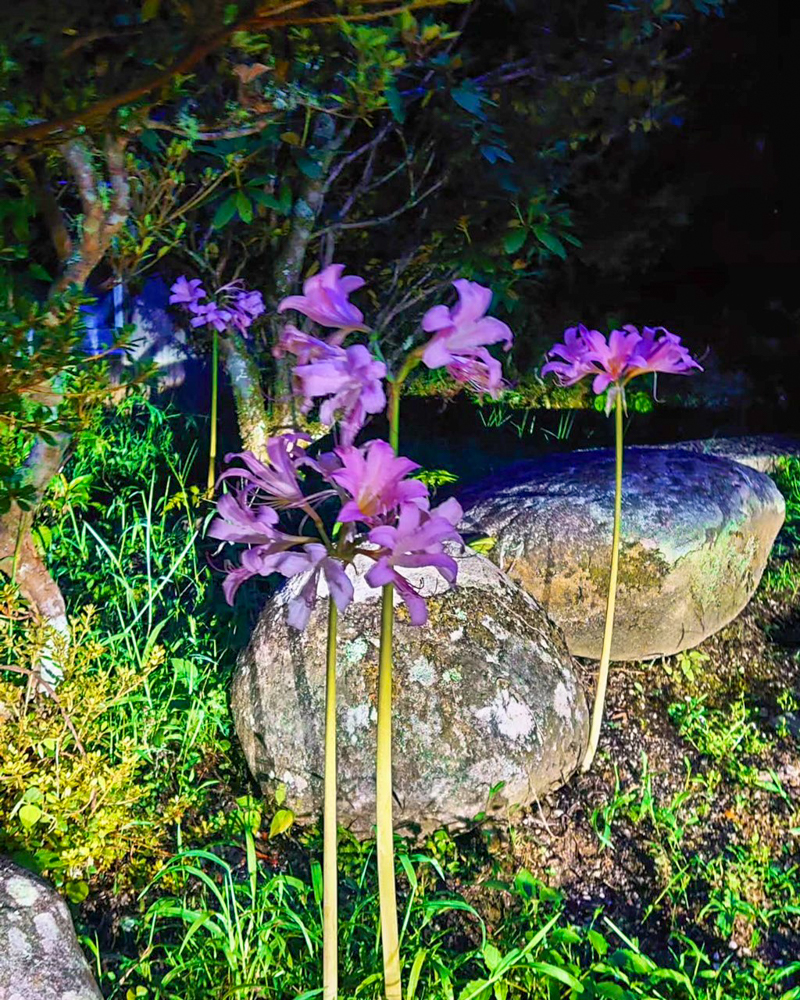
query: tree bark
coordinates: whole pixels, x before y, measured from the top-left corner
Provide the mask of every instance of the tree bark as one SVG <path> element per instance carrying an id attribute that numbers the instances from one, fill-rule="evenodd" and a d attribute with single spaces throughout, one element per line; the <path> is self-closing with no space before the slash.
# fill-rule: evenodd
<path id="1" fill-rule="evenodd" d="M 89 148 L 80 140 L 73 140 L 62 146 L 62 153 L 77 186 L 83 209 L 83 223 L 80 243 L 75 251 L 71 247 L 63 220 L 48 219 L 56 250 L 71 250 L 63 271 L 51 288 L 50 298 L 74 284 L 83 286 L 108 249 L 113 238 L 124 224 L 129 210 L 130 196 L 125 163 L 126 137 L 108 135 L 105 145 L 105 158 L 112 194 L 109 207 L 105 209 L 98 187 L 98 177 Z M 58 586 L 38 553 L 30 530 L 35 511 L 52 479 L 61 470 L 71 438 L 68 432 L 55 432 L 48 439 L 37 437 L 25 462 L 23 482 L 34 489 L 31 510 L 22 510 L 15 501 L 0 519 L 0 570 L 16 580 L 23 596 L 37 613 L 62 635 L 68 636 L 65 600 Z M 37 397 L 55 416 L 64 398 L 58 386 L 52 382 L 37 389 Z"/>
<path id="2" fill-rule="evenodd" d="M 261 387 L 259 369 L 255 360 L 237 334 L 232 333 L 220 339 L 220 353 L 232 388 L 240 436 L 244 450 L 250 451 L 263 460 L 266 455 L 266 444 L 270 434 L 270 423 Z"/>

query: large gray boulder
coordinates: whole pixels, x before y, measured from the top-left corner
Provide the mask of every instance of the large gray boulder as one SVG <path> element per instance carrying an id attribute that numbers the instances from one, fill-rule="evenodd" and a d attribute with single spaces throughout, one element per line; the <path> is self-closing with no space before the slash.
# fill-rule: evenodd
<path id="1" fill-rule="evenodd" d="M 694 646 L 738 616 L 751 597 L 761 577 L 769 552 L 784 518 L 784 500 L 768 476 L 728 460 L 676 450 L 630 448 L 625 450 L 620 567 L 612 660 L 632 660 L 674 653 Z M 562 630 L 572 654 L 600 658 L 610 565 L 614 490 L 614 454 L 609 449 L 560 455 L 519 463 L 467 490 L 460 498 L 466 512 L 463 528 L 497 540 L 489 555 L 540 604 Z"/>
<path id="2" fill-rule="evenodd" d="M 460 557 L 458 587 L 447 591 L 439 575 L 426 570 L 408 571 L 409 578 L 429 597 L 429 625 L 411 627 L 403 607 L 398 607 L 394 651 L 394 758 L 395 823 L 399 827 L 429 829 L 444 825 L 461 826 L 486 808 L 491 788 L 505 782 L 491 803 L 494 810 L 526 804 L 566 780 L 579 763 L 588 735 L 586 702 L 562 637 L 537 604 L 486 559 L 472 552 Z M 327 602 L 320 599 L 305 632 L 299 633 L 286 624 L 286 604 L 299 585 L 293 580 L 268 604 L 238 665 L 233 686 L 232 704 L 237 731 L 253 774 L 268 794 L 281 782 L 287 787 L 287 803 L 302 820 L 318 816 L 322 802 L 324 689 Z M 339 621 L 338 701 L 340 822 L 361 834 L 368 833 L 375 821 L 375 735 L 380 595 L 357 578 L 355 600 Z"/>
<path id="3" fill-rule="evenodd" d="M 93 979 L 87 962 L 80 949 L 66 904 L 54 889 L 36 876 L 7 859 L 0 857 L 0 1000 L 102 1000 L 102 996 Z"/>
<path id="4" fill-rule="evenodd" d="M 726 459 L 769 474 L 777 470 L 783 459 L 800 457 L 800 438 L 794 435 L 778 434 L 763 434 L 732 437 L 721 437 L 691 440 L 672 444 L 662 444 L 644 447 L 677 449 L 703 455 L 708 455 Z"/>

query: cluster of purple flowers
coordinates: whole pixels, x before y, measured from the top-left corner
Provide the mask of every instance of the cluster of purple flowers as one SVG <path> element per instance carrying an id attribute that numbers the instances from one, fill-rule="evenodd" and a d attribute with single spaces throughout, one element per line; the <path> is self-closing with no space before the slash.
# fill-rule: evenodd
<path id="1" fill-rule="evenodd" d="M 278 313 L 295 310 L 329 332 L 306 332 L 287 322 L 273 351 L 276 357 L 293 356 L 292 385 L 303 413 L 318 405 L 320 422 L 335 429 L 337 445 L 331 452 L 311 457 L 305 435 L 287 434 L 271 439 L 262 458 L 246 452 L 236 456 L 243 465 L 229 469 L 220 479 L 240 481 L 238 489 L 221 497 L 209 533 L 219 541 L 248 544 L 238 566 L 230 569 L 223 588 L 230 603 L 242 582 L 254 576 L 278 573 L 286 577 L 307 576 L 290 605 L 289 622 L 300 629 L 306 625 L 322 582 L 342 612 L 353 598 L 353 583 L 345 568 L 359 555 L 374 562 L 364 576 L 369 586 L 394 585 L 415 625 L 428 619 L 424 599 L 401 571 L 432 566 L 450 585 L 456 581 L 457 563 L 445 549 L 445 542 L 461 543 L 456 527 L 463 514 L 454 499 L 432 509 L 426 485 L 410 476 L 419 467 L 379 439 L 357 448 L 354 441 L 370 416 L 385 411 L 387 367 L 362 343 L 345 346 L 348 335 L 367 332 L 363 314 L 348 298 L 366 283 L 361 277 L 344 274 L 344 265 L 333 264 L 305 281 L 302 295 L 287 296 L 278 306 Z M 572 385 L 591 374 L 595 393 L 622 394 L 629 379 L 648 372 L 686 373 L 700 367 L 677 337 L 661 327 L 614 330 L 607 340 L 600 332 L 581 326 L 565 331 L 564 342 L 555 345 L 541 374 L 553 373 L 563 385 Z M 421 326 L 432 337 L 409 356 L 410 367 L 420 362 L 430 369 L 445 368 L 454 380 L 495 398 L 503 386 L 501 364 L 486 348 L 500 343 L 508 351 L 514 338 L 509 326 L 488 314 L 493 293 L 477 283 L 462 278 L 453 283 L 459 299 L 455 306 L 435 305 L 424 314 Z M 201 303 L 207 297 L 199 280 L 179 278 L 170 301 L 185 305 L 193 314 L 192 324 L 244 330 L 265 309 L 261 296 L 234 282 L 219 290 L 214 302 Z M 331 541 L 317 508 L 328 499 L 338 503 L 336 540 Z M 300 526 L 290 532 L 280 521 L 294 512 Z M 321 487 L 309 495 L 304 486 L 309 475 L 321 481 Z M 313 523 L 317 533 L 304 533 Z"/>
<path id="2" fill-rule="evenodd" d="M 238 281 L 231 282 L 217 290 L 213 299 L 208 297 L 200 279 L 190 279 L 181 275 L 171 287 L 170 303 L 184 306 L 191 314 L 191 324 L 194 328 L 209 324 L 220 334 L 231 327 L 237 330 L 245 337 L 253 320 L 266 311 L 261 292 L 257 291 L 249 291 Z"/>
<path id="3" fill-rule="evenodd" d="M 312 459 L 301 446 L 302 435 L 285 435 L 271 439 L 268 448 L 269 466 L 247 452 L 226 459 L 240 458 L 245 468 L 230 468 L 222 477 L 240 479 L 240 489 L 221 496 L 208 535 L 221 541 L 247 544 L 239 565 L 229 571 L 223 587 L 227 599 L 231 604 L 240 585 L 252 577 L 278 573 L 288 578 L 303 575 L 307 578 L 289 606 L 289 623 L 300 630 L 306 626 L 314 606 L 322 579 L 340 611 L 344 611 L 353 598 L 354 586 L 344 567 L 359 553 L 375 561 L 365 577 L 368 584 L 376 588 L 392 582 L 408 608 L 411 623 L 421 625 L 428 619 L 424 598 L 398 570 L 434 566 L 449 584 L 456 580 L 457 562 L 443 550 L 445 541 L 461 542 L 455 527 L 462 515 L 460 506 L 452 499 L 432 510 L 426 485 L 408 476 L 419 468 L 407 458 L 396 456 L 388 443 L 376 438 L 360 448 L 346 445 Z M 297 510 L 305 515 L 304 523 L 319 522 L 318 504 L 331 497 L 340 504 L 335 520 L 341 526 L 336 544 L 332 544 L 325 533 L 310 535 L 282 530 L 278 510 Z M 301 483 L 304 471 L 315 472 L 326 487 L 307 497 Z"/>
<path id="4" fill-rule="evenodd" d="M 457 580 L 457 562 L 445 549 L 445 543 L 462 543 L 456 527 L 463 514 L 455 499 L 432 508 L 427 486 L 411 475 L 420 467 L 407 458 L 396 455 L 390 443 L 377 439 L 357 448 L 353 442 L 369 416 L 384 411 L 388 403 L 384 386 L 387 369 L 363 344 L 344 345 L 348 334 L 367 331 L 362 313 L 348 298 L 365 283 L 361 277 L 345 275 L 343 265 L 333 264 L 305 282 L 302 294 L 281 301 L 277 311 L 295 310 L 331 332 L 321 337 L 287 323 L 274 350 L 276 357 L 294 356 L 293 388 L 305 413 L 318 404 L 321 423 L 337 428 L 338 445 L 333 451 L 311 458 L 303 435 L 285 435 L 269 440 L 264 462 L 248 451 L 237 456 L 244 467 L 230 468 L 221 479 L 239 479 L 240 488 L 221 497 L 208 534 L 221 541 L 248 544 L 238 565 L 230 569 L 223 587 L 229 603 L 244 580 L 259 575 L 306 576 L 289 605 L 289 624 L 304 629 L 323 584 L 341 612 L 350 604 L 355 589 L 346 568 L 358 555 L 373 561 L 364 578 L 375 589 L 391 583 L 408 608 L 410 621 L 419 626 L 427 621 L 426 601 L 402 571 L 432 566 L 450 586 Z M 431 369 L 443 367 L 458 381 L 495 396 L 502 385 L 501 364 L 489 354 L 486 346 L 501 342 L 510 349 L 513 335 L 505 323 L 486 315 L 491 302 L 491 291 L 471 281 L 454 281 L 460 302 L 452 309 L 439 304 L 425 314 L 421 326 L 434 336 L 413 357 Z M 328 499 L 337 503 L 335 542 L 328 536 L 317 508 Z M 185 301 L 197 302 L 195 282 L 186 282 L 173 290 Z M 295 512 L 301 526 L 291 532 L 282 525 L 278 511 Z M 322 488 L 308 495 L 303 486 L 308 475 L 322 481 Z M 310 524 L 318 526 L 316 535 L 303 533 Z"/>
<path id="5" fill-rule="evenodd" d="M 321 398 L 320 421 L 330 427 L 338 417 L 342 443 L 352 443 L 369 415 L 382 412 L 387 405 L 382 383 L 387 374 L 385 363 L 375 360 L 364 345 L 342 346 L 346 336 L 352 332 L 365 330 L 363 313 L 347 299 L 350 293 L 364 285 L 362 277 L 343 275 L 343 265 L 334 264 L 304 282 L 303 295 L 287 297 L 280 304 L 277 311 L 293 310 L 303 314 L 321 326 L 336 330 L 325 339 L 301 331 L 292 323 L 287 324 L 274 350 L 275 356 L 294 355 L 298 362 L 294 370 L 294 387 L 305 413 Z M 460 302 L 452 309 L 444 305 L 433 306 L 422 318 L 422 329 L 434 336 L 418 353 L 419 359 L 430 369 L 445 368 L 456 381 L 495 398 L 503 386 L 501 365 L 487 350 L 488 345 L 503 342 L 506 350 L 511 348 L 513 335 L 506 323 L 486 315 L 492 300 L 491 290 L 464 278 L 453 282 Z"/>
<path id="6" fill-rule="evenodd" d="M 556 344 L 548 354 L 562 360 L 549 362 L 542 367 L 541 374 L 553 373 L 562 385 L 571 387 L 586 376 L 593 375 L 593 391 L 600 396 L 611 384 L 620 391 L 634 377 L 650 373 L 687 374 L 701 367 L 681 342 L 681 338 L 662 327 L 644 327 L 641 333 L 633 325 L 626 325 L 620 330 L 613 330 L 607 339 L 601 332 L 581 326 L 566 329 L 563 343 Z"/>

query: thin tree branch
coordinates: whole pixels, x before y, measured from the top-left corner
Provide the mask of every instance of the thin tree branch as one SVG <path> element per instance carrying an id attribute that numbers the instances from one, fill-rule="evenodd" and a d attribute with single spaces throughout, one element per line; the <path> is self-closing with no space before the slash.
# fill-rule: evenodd
<path id="1" fill-rule="evenodd" d="M 218 49 L 235 33 L 248 30 L 266 30 L 293 25 L 337 23 L 343 19 L 341 14 L 307 18 L 279 17 L 288 12 L 308 5 L 312 0 L 288 0 L 281 5 L 249 15 L 211 35 L 164 69 L 146 81 L 121 93 L 111 95 L 87 107 L 61 118 L 10 129 L 0 134 L 0 143 L 21 143 L 60 136 L 77 125 L 102 121 L 120 106 L 132 103 L 165 86 L 176 76 L 187 74 L 204 59 Z M 449 5 L 456 0 L 410 0 L 410 2 L 376 11 L 349 15 L 344 18 L 349 22 L 367 22 L 418 9 Z M 361 0 L 363 5 L 380 5 L 387 0 Z"/>
<path id="2" fill-rule="evenodd" d="M 332 230 L 351 230 L 367 228 L 383 225 L 418 206 L 422 202 L 428 198 L 445 183 L 447 177 L 443 176 L 415 199 L 404 204 L 394 211 L 384 216 L 359 222 L 343 223 L 335 223 L 313 234 L 315 238 L 321 237 Z"/>

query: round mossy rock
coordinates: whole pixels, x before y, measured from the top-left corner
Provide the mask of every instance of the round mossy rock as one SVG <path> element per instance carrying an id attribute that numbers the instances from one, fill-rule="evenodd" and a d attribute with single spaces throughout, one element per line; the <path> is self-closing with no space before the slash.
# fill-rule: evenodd
<path id="1" fill-rule="evenodd" d="M 728 460 L 676 450 L 629 448 L 624 452 L 620 566 L 611 660 L 633 660 L 675 653 L 694 646 L 737 617 L 753 595 L 784 517 L 784 500 L 769 476 Z M 489 556 L 542 605 L 549 616 L 560 626 L 573 655 L 600 658 L 610 569 L 615 473 L 614 451 L 597 449 L 518 463 L 472 486 L 459 498 L 466 512 L 461 529 L 494 539 Z"/>
<path id="2" fill-rule="evenodd" d="M 408 571 L 408 578 L 428 597 L 429 621 L 424 627 L 411 626 L 403 605 L 396 606 L 393 688 L 393 772 L 396 826 L 413 832 L 467 824 L 482 812 L 500 812 L 529 803 L 569 777 L 580 761 L 589 734 L 587 705 L 564 640 L 536 602 L 484 557 L 470 551 L 459 557 L 458 586 L 448 590 L 438 574 L 428 569 Z M 267 794 L 284 784 L 287 804 L 302 821 L 318 817 L 322 796 L 327 601 L 320 599 L 304 633 L 293 629 L 286 623 L 286 605 L 300 583 L 292 581 L 269 602 L 237 667 L 231 699 L 237 731 L 253 774 Z M 339 822 L 359 834 L 369 834 L 375 822 L 375 752 L 380 596 L 354 571 L 356 598 L 339 621 L 338 646 Z"/>

